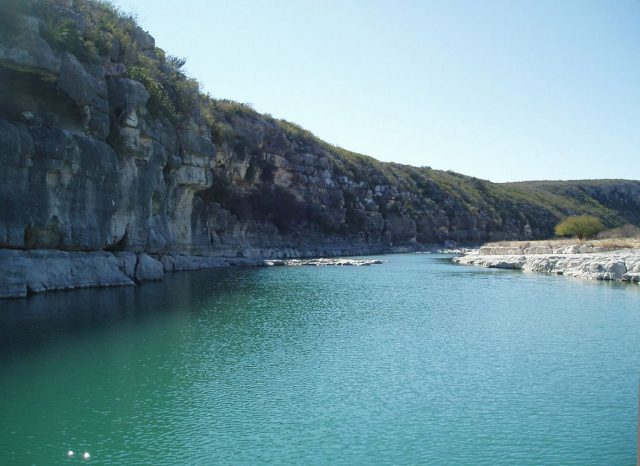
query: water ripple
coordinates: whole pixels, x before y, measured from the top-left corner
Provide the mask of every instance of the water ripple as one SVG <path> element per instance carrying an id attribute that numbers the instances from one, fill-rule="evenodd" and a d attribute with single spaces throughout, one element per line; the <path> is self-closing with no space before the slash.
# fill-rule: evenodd
<path id="1" fill-rule="evenodd" d="M 388 264 L 364 268 L 292 268 L 225 270 L 177 274 L 162 283 L 129 290 L 90 290 L 7 304 L 0 317 L 0 454 L 1 464 L 63 464 L 67 450 L 91 452 L 93 464 L 505 464 L 634 464 L 640 336 L 640 295 L 635 288 L 594 284 L 537 275 L 454 266 L 432 255 L 387 256 Z"/>

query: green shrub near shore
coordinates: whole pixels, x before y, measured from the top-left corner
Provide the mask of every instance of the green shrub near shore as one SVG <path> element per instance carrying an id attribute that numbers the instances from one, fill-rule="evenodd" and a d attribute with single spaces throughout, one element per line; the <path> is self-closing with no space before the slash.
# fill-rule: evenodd
<path id="1" fill-rule="evenodd" d="M 596 235 L 604 230 L 604 226 L 599 218 L 588 215 L 581 215 L 568 217 L 558 224 L 555 228 L 555 234 L 558 236 L 570 236 L 575 235 L 580 240 L 586 239 Z"/>

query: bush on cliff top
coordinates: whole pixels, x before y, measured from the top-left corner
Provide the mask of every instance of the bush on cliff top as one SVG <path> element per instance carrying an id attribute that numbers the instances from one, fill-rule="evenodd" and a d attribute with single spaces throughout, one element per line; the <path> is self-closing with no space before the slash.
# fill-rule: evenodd
<path id="1" fill-rule="evenodd" d="M 41 35 L 54 49 L 74 54 L 79 60 L 92 63 L 117 62 L 126 65 L 126 76 L 142 83 L 150 93 L 149 109 L 157 115 L 166 117 L 175 122 L 180 121 L 181 117 L 198 111 L 201 96 L 199 83 L 194 79 L 188 78 L 182 70 L 186 60 L 178 57 L 167 56 L 163 50 L 154 46 L 153 41 L 138 25 L 135 17 L 124 13 L 110 1 L 100 0 L 74 0 L 72 9 L 81 15 L 82 21 L 78 23 L 78 18 L 69 12 L 67 3 L 59 0 L 37 0 L 31 3 L 31 11 L 24 10 L 41 18 Z"/>

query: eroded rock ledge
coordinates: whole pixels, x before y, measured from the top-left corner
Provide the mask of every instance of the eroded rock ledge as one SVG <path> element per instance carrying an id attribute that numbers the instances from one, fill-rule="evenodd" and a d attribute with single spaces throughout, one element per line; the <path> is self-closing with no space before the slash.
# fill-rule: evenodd
<path id="1" fill-rule="evenodd" d="M 249 267 L 292 266 L 307 265 L 360 266 L 383 263 L 378 260 L 368 260 L 341 258 L 319 259 L 273 259 L 230 257 L 219 257 L 176 255 L 158 255 L 152 256 L 144 253 L 122 252 L 76 252 L 40 249 L 32 250 L 0 250 L 0 298 L 23 298 L 29 295 L 51 291 L 98 287 L 130 286 L 148 281 L 162 280 L 166 272 L 197 270 L 232 266 Z M 301 257 L 305 251 L 284 251 L 288 257 Z"/>
<path id="2" fill-rule="evenodd" d="M 533 244 L 527 246 L 515 245 L 505 246 L 487 245 L 462 256 L 454 258 L 453 262 L 464 265 L 472 265 L 490 268 L 517 269 L 528 271 L 548 273 L 593 280 L 608 280 L 632 282 L 640 282 L 640 248 L 614 249 L 593 245 L 566 245 L 558 246 Z"/>

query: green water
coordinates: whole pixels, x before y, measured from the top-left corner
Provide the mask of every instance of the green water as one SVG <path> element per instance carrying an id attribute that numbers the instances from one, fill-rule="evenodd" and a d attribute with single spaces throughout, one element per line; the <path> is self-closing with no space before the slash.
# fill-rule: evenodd
<path id="1" fill-rule="evenodd" d="M 369 267 L 230 269 L 174 274 L 161 283 L 132 288 L 56 293 L 19 301 L 0 301 L 0 464 L 79 464 L 82 451 L 91 452 L 91 464 L 507 464 L 635 464 L 638 375 L 640 371 L 640 287 L 452 265 L 446 257 L 429 255 L 385 255 L 386 264 Z M 68 449 L 78 452 L 74 459 L 65 457 Z"/>

